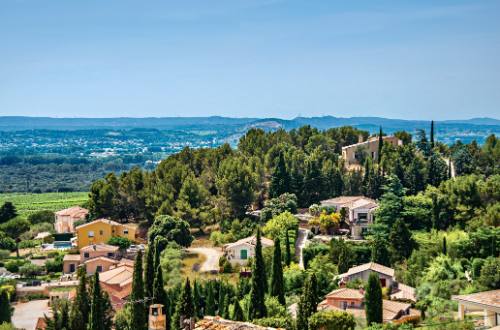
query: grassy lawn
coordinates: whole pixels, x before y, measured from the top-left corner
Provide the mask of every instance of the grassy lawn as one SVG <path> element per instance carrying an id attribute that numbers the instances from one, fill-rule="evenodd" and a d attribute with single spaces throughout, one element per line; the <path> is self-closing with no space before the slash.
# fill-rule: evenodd
<path id="1" fill-rule="evenodd" d="M 0 194 L 0 205 L 7 201 L 13 202 L 20 216 L 26 218 L 28 215 L 37 211 L 44 210 L 57 211 L 72 206 L 84 204 L 88 198 L 88 192 L 69 192 L 65 193 L 44 193 L 40 194 L 18 193 L 12 193 Z"/>

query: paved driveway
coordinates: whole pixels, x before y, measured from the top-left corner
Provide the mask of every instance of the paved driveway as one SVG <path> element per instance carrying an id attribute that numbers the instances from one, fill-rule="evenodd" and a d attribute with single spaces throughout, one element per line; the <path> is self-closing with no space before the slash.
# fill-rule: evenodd
<path id="1" fill-rule="evenodd" d="M 45 314 L 50 315 L 50 309 L 48 305 L 48 300 L 46 299 L 44 300 L 35 300 L 25 303 L 19 303 L 14 306 L 14 313 L 12 318 L 12 322 L 15 327 L 19 329 L 35 330 L 36 324 L 39 317 L 43 317 Z"/>
<path id="2" fill-rule="evenodd" d="M 299 261 L 299 267 L 304 270 L 303 255 L 303 251 L 304 247 L 308 244 L 308 236 L 309 230 L 300 228 L 299 229 L 296 241 L 296 248 L 295 255 L 298 257 Z"/>
<path id="3" fill-rule="evenodd" d="M 192 248 L 188 248 L 187 250 L 194 253 L 203 254 L 206 258 L 205 262 L 201 265 L 200 272 L 211 272 L 219 270 L 219 259 L 223 254 L 221 248 L 211 247 L 194 247 Z"/>

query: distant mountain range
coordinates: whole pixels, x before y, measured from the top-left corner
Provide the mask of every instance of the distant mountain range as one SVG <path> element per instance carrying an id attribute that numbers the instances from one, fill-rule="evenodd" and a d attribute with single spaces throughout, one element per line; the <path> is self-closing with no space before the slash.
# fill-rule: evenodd
<path id="1" fill-rule="evenodd" d="M 310 125 L 322 129 L 343 126 L 353 126 L 370 130 L 377 130 L 381 125 L 386 131 L 401 130 L 407 130 L 412 131 L 418 128 L 427 128 L 430 121 L 393 119 L 378 117 L 356 117 L 344 118 L 331 116 L 313 117 L 298 117 L 291 120 L 275 118 L 235 118 L 215 116 L 207 117 L 155 117 L 133 118 L 129 117 L 111 118 L 62 118 L 40 117 L 8 116 L 0 116 L 0 130 L 5 131 L 41 129 L 64 130 L 107 129 L 118 129 L 151 128 L 163 130 L 183 130 L 201 126 L 207 129 L 224 127 L 239 127 L 244 128 L 253 127 L 293 129 L 305 125 Z M 453 127 L 494 126 L 500 126 L 500 120 L 492 118 L 473 118 L 465 120 L 454 120 L 436 121 L 436 126 Z"/>

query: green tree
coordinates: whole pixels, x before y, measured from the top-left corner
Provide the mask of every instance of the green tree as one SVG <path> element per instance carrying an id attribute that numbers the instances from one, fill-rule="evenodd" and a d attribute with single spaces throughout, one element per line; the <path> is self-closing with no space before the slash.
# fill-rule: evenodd
<path id="1" fill-rule="evenodd" d="M 380 165 L 382 160 L 383 154 L 382 152 L 383 148 L 383 136 L 382 127 L 379 128 L 378 141 L 378 149 L 377 156 L 378 164 Z"/>
<path id="2" fill-rule="evenodd" d="M 277 297 L 278 301 L 283 305 L 285 305 L 285 297 L 283 276 L 282 259 L 280 241 L 278 237 L 274 243 L 274 249 L 272 265 L 272 273 L 270 289 L 270 295 Z"/>
<path id="3" fill-rule="evenodd" d="M 153 286 L 155 275 L 154 259 L 155 251 L 154 247 L 152 242 L 150 240 L 148 247 L 146 251 L 146 257 L 144 277 L 145 291 L 145 296 L 149 298 L 153 297 Z"/>
<path id="4" fill-rule="evenodd" d="M 258 229 L 257 232 L 255 250 L 255 258 L 252 267 L 252 276 L 251 285 L 250 298 L 252 302 L 249 307 L 249 319 L 262 318 L 266 316 L 265 298 L 265 294 L 267 290 L 267 280 L 265 266 L 262 251 L 261 236 L 260 229 Z"/>
<path id="5" fill-rule="evenodd" d="M 86 330 L 88 322 L 89 317 L 90 303 L 88 293 L 86 267 L 79 267 L 77 272 L 78 276 L 79 282 L 76 292 L 76 295 L 70 311 L 70 318 L 71 330 Z"/>
<path id="6" fill-rule="evenodd" d="M 161 264 L 158 263 L 156 267 L 155 275 L 153 283 L 153 291 L 152 293 L 153 303 L 161 304 L 166 305 L 167 297 L 166 298 L 166 293 L 164 287 L 163 277 Z"/>
<path id="7" fill-rule="evenodd" d="M 185 321 L 190 319 L 194 317 L 194 304 L 193 306 L 191 287 L 189 279 L 187 277 L 184 285 L 177 305 L 176 312 L 179 316 L 179 325 L 184 325 Z"/>
<path id="8" fill-rule="evenodd" d="M 500 289 L 500 258 L 488 257 L 481 268 L 480 276 L 478 280 L 479 283 L 486 288 L 491 289 Z"/>
<path id="9" fill-rule="evenodd" d="M 111 305 L 107 294 L 101 291 L 99 280 L 99 272 L 95 272 L 92 280 L 91 287 L 91 298 L 89 315 L 88 330 L 110 330 L 112 325 L 112 318 Z"/>
<path id="10" fill-rule="evenodd" d="M 433 149 L 435 145 L 434 136 L 434 122 L 432 119 L 431 123 L 430 134 L 430 148 L 432 148 Z"/>
<path id="11" fill-rule="evenodd" d="M 13 203 L 8 201 L 6 201 L 0 208 L 0 223 L 3 223 L 8 221 L 16 217 L 17 215 L 17 211 Z"/>
<path id="12" fill-rule="evenodd" d="M 193 175 L 189 175 L 184 181 L 175 204 L 176 208 L 175 215 L 188 222 L 191 226 L 200 228 L 208 219 L 209 215 L 208 210 L 209 191 L 206 189 L 201 180 L 197 178 Z"/>
<path id="13" fill-rule="evenodd" d="M 442 158 L 437 152 L 431 151 L 431 154 L 428 160 L 427 165 L 427 184 L 435 186 L 439 186 L 440 183 L 448 179 L 448 167 L 446 163 Z"/>
<path id="14" fill-rule="evenodd" d="M 382 265 L 389 266 L 390 266 L 390 256 L 389 251 L 387 248 L 388 243 L 387 242 L 384 238 L 379 235 L 376 235 L 372 242 L 371 257 L 371 261 Z"/>
<path id="15" fill-rule="evenodd" d="M 5 322 L 10 323 L 12 314 L 12 309 L 10 305 L 10 301 L 9 296 L 7 290 L 3 289 L 0 293 L 0 324 Z"/>
<path id="16" fill-rule="evenodd" d="M 313 272 L 308 278 L 305 283 L 303 291 L 298 304 L 297 321 L 297 329 L 308 329 L 308 320 L 310 316 L 314 314 L 317 310 L 318 300 L 318 289 L 317 284 L 316 277 Z"/>
<path id="17" fill-rule="evenodd" d="M 335 311 L 331 310 L 329 311 L 320 311 L 313 314 L 309 319 L 309 330 L 314 330 L 318 329 L 327 330 L 354 330 L 356 326 L 356 322 L 352 314 L 350 314 L 340 311 Z"/>
<path id="18" fill-rule="evenodd" d="M 16 243 L 16 254 L 19 259 L 19 249 L 20 235 L 29 230 L 30 226 L 29 222 L 25 219 L 19 217 L 10 220 L 0 225 L 0 230 L 4 231 L 8 236 L 14 238 Z"/>
<path id="19" fill-rule="evenodd" d="M 389 234 L 389 238 L 390 250 L 393 262 L 398 262 L 403 260 L 409 258 L 415 247 L 415 242 L 409 229 L 402 219 L 398 219 L 393 225 Z"/>
<path id="20" fill-rule="evenodd" d="M 143 252 L 139 251 L 135 259 L 133 276 L 132 285 L 132 290 L 130 296 L 130 300 L 135 301 L 143 301 L 145 291 L 143 279 L 142 253 Z M 147 328 L 147 308 L 145 303 L 134 303 L 130 305 L 131 312 L 130 319 L 131 328 L 133 329 L 142 330 Z"/>
<path id="21" fill-rule="evenodd" d="M 390 175 L 387 180 L 387 184 L 383 187 L 384 193 L 380 200 L 379 207 L 376 212 L 376 216 L 377 222 L 385 225 L 389 229 L 396 220 L 402 218 L 403 206 L 403 198 L 405 191 L 398 178 L 394 175 Z"/>
<path id="22" fill-rule="evenodd" d="M 382 295 L 382 291 L 379 278 L 376 273 L 372 272 L 369 276 L 368 281 L 365 288 L 365 308 L 367 325 L 371 325 L 373 323 L 383 323 Z"/>
<path id="23" fill-rule="evenodd" d="M 279 153 L 278 161 L 274 170 L 271 177 L 271 181 L 269 191 L 269 195 L 274 198 L 286 193 L 290 192 L 290 185 L 291 179 L 290 175 L 287 170 L 283 152 Z"/>
<path id="24" fill-rule="evenodd" d="M 155 237 L 160 237 L 165 239 L 168 241 L 174 241 L 178 244 L 183 247 L 189 247 L 194 238 L 191 234 L 189 225 L 186 221 L 167 215 L 162 215 L 156 217 L 153 223 L 148 232 L 148 240 L 150 243 L 155 241 Z"/>
<path id="25" fill-rule="evenodd" d="M 288 230 L 286 230 L 285 233 L 285 264 L 288 266 L 290 266 L 292 260 L 291 249 L 290 245 L 289 234 Z"/>
<path id="26" fill-rule="evenodd" d="M 233 312 L 232 320 L 239 321 L 244 321 L 244 314 L 238 299 L 235 299 L 234 305 Z"/>

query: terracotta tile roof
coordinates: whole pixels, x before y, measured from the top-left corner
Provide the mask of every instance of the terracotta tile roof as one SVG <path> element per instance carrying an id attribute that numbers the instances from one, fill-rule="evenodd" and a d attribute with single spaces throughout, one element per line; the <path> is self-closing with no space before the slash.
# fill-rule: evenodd
<path id="1" fill-rule="evenodd" d="M 101 244 L 95 244 L 83 247 L 79 250 L 82 252 L 90 252 L 94 251 L 105 252 L 115 252 L 119 250 L 119 247 L 117 246 L 107 244 L 103 243 L 99 243 Z"/>
<path id="2" fill-rule="evenodd" d="M 347 288 L 339 288 L 341 289 L 334 290 L 326 295 L 326 298 L 337 298 L 356 299 L 362 299 L 364 298 L 364 294 L 359 291 L 359 290 Z"/>
<path id="3" fill-rule="evenodd" d="M 399 314 L 403 314 L 408 310 L 410 313 L 410 315 L 420 315 L 418 311 L 412 310 L 410 308 L 411 304 L 404 303 L 383 299 L 383 320 L 386 322 L 398 319 Z M 318 310 L 335 310 L 344 311 L 353 315 L 357 318 L 366 318 L 364 307 L 348 307 L 344 309 L 328 304 L 327 300 L 323 300 L 318 306 Z"/>
<path id="4" fill-rule="evenodd" d="M 91 222 L 86 223 L 76 227 L 76 229 L 82 228 L 99 222 L 107 224 L 114 226 L 118 226 L 121 225 L 121 224 L 115 221 L 107 219 L 98 219 Z"/>
<path id="5" fill-rule="evenodd" d="M 72 207 L 55 212 L 56 216 L 69 216 L 75 218 L 82 218 L 86 217 L 89 212 L 87 209 L 77 206 L 73 206 L 75 207 Z"/>
<path id="6" fill-rule="evenodd" d="M 103 256 L 98 256 L 100 257 L 93 258 L 86 261 L 83 263 L 87 264 L 95 262 L 106 262 L 114 264 L 118 264 L 118 261 L 113 259 L 108 258 Z"/>
<path id="7" fill-rule="evenodd" d="M 321 201 L 320 204 L 323 206 L 337 206 L 341 208 L 347 208 L 352 209 L 363 208 L 370 209 L 378 207 L 378 205 L 375 200 L 369 198 L 364 196 L 341 196 L 329 199 Z"/>
<path id="8" fill-rule="evenodd" d="M 412 287 L 401 283 L 398 283 L 396 289 L 394 289 L 390 296 L 392 300 L 396 299 L 416 302 L 416 292 L 415 288 Z"/>
<path id="9" fill-rule="evenodd" d="M 411 307 L 411 304 L 398 302 L 397 301 L 385 300 L 384 298 L 383 303 L 383 317 L 384 321 L 388 321 L 396 319 L 398 315 L 401 311 L 405 311 Z"/>
<path id="10" fill-rule="evenodd" d="M 340 277 L 344 277 L 349 276 L 363 272 L 369 270 L 377 272 L 389 276 L 394 277 L 395 272 L 394 269 L 379 264 L 377 263 L 372 262 L 353 267 L 350 268 L 347 273 L 345 273 L 338 276 Z"/>
<path id="11" fill-rule="evenodd" d="M 133 267 L 126 265 L 122 265 L 122 266 L 114 268 L 99 274 L 99 278 L 100 282 L 105 284 L 112 285 L 117 285 L 121 287 L 125 286 L 130 283 L 131 283 L 133 275 Z"/>
<path id="12" fill-rule="evenodd" d="M 80 255 L 78 254 L 79 255 L 73 254 L 66 254 L 65 256 L 64 254 L 63 261 L 80 261 Z"/>
<path id="13" fill-rule="evenodd" d="M 125 258 L 123 258 L 119 261 L 118 266 L 126 265 L 125 266 L 133 267 L 134 265 L 134 260 Z"/>
<path id="14" fill-rule="evenodd" d="M 452 300 L 472 303 L 499 308 L 500 308 L 500 289 L 498 290 L 485 291 L 481 292 L 472 294 L 452 296 Z"/>
<path id="15" fill-rule="evenodd" d="M 195 330 L 245 330 L 249 329 L 262 330 L 272 330 L 276 328 L 258 326 L 248 322 L 242 322 L 227 320 L 223 319 L 219 317 L 205 316 L 202 320 L 198 321 L 195 326 Z"/>
<path id="16" fill-rule="evenodd" d="M 256 235 L 241 239 L 235 242 L 227 244 L 224 245 L 225 248 L 230 248 L 244 244 L 255 246 L 256 242 Z M 263 247 L 267 247 L 274 246 L 274 242 L 270 239 L 263 237 L 261 237 L 261 243 Z"/>

